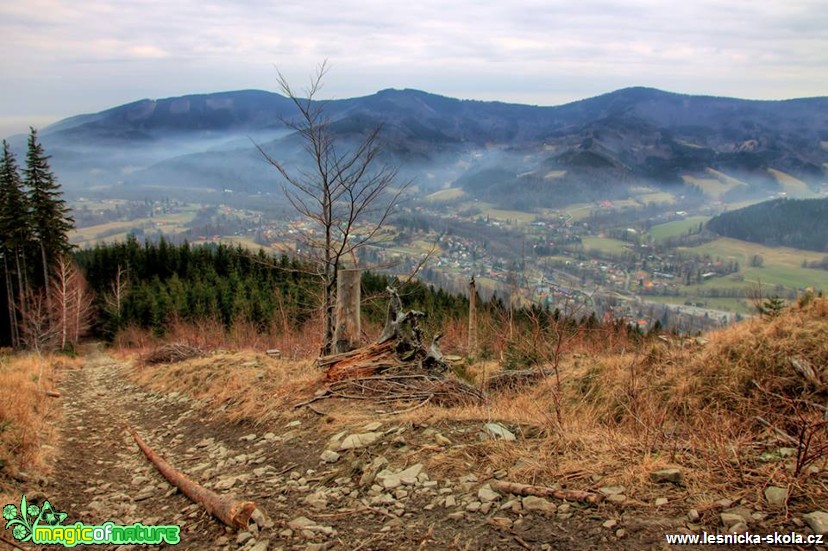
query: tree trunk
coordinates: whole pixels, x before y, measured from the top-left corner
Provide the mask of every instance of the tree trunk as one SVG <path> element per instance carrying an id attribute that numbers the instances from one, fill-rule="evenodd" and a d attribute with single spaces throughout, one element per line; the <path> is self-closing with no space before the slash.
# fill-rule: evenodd
<path id="1" fill-rule="evenodd" d="M 7 255 L 4 253 L 4 278 L 6 287 L 7 303 L 7 308 L 9 320 L 9 334 L 12 347 L 16 349 L 18 345 L 17 330 L 17 316 L 12 277 L 9 270 Z"/>
<path id="2" fill-rule="evenodd" d="M 551 497 L 562 500 L 571 501 L 575 501 L 593 504 L 600 503 L 603 499 L 604 495 L 580 490 L 573 490 L 557 489 L 545 487 L 528 485 L 519 483 L 496 480 L 490 483 L 493 490 L 524 496 Z"/>
<path id="3" fill-rule="evenodd" d="M 21 268 L 21 253 L 19 248 L 15 248 L 15 262 L 16 266 L 18 283 L 17 296 L 17 302 L 16 304 L 18 309 L 23 307 L 25 294 L 27 291 L 27 279 L 25 276 L 26 269 L 25 260 L 25 255 L 23 258 L 23 265 Z M 21 335 L 19 311 L 15 311 L 15 322 L 17 346 L 21 345 L 22 338 Z"/>
<path id="4" fill-rule="evenodd" d="M 476 358 L 478 351 L 477 322 L 476 286 L 474 277 L 472 277 L 469 284 L 469 318 L 468 341 L 468 356 L 472 359 Z"/>
<path id="5" fill-rule="evenodd" d="M 326 356 L 332 354 L 334 346 L 334 328 L 336 287 L 337 283 L 336 273 L 332 271 L 330 265 L 326 269 L 326 277 L 323 302 L 323 341 L 320 356 Z"/>
<path id="6" fill-rule="evenodd" d="M 245 501 L 237 501 L 220 496 L 214 492 L 194 482 L 176 470 L 143 441 L 132 428 L 127 428 L 140 449 L 166 479 L 194 502 L 202 506 L 210 513 L 229 526 L 241 530 L 248 530 L 251 523 L 255 523 L 259 528 L 264 528 L 264 515 L 253 502 Z"/>
<path id="7" fill-rule="evenodd" d="M 41 239 L 40 244 L 41 257 L 43 273 L 43 283 L 46 295 L 46 305 L 48 310 L 51 311 L 52 307 L 50 285 L 49 287 L 48 267 L 47 260 L 44 242 Z"/>
<path id="8" fill-rule="evenodd" d="M 335 319 L 335 328 L 333 337 L 334 347 L 333 353 L 337 354 L 351 351 L 359 347 L 361 343 L 361 314 L 360 310 L 361 296 L 361 269 L 340 269 L 337 284 Z"/>

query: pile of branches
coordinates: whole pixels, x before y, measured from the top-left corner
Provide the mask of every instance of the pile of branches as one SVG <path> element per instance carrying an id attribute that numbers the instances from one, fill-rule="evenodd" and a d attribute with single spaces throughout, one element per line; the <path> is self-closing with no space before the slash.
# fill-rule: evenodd
<path id="1" fill-rule="evenodd" d="M 384 375 L 343 380 L 332 383 L 325 392 L 298 406 L 306 405 L 322 399 L 335 398 L 371 401 L 380 404 L 412 405 L 401 411 L 379 411 L 379 413 L 399 413 L 412 410 L 430 403 L 438 406 L 445 407 L 479 404 L 485 402 L 485 395 L 478 389 L 456 378 L 422 374 L 398 374 L 394 375 Z"/>
<path id="2" fill-rule="evenodd" d="M 172 343 L 160 347 L 147 354 L 143 359 L 144 363 L 153 365 L 156 364 L 181 362 L 189 359 L 205 357 L 207 355 L 205 351 L 199 348 L 183 343 Z"/>
<path id="3" fill-rule="evenodd" d="M 423 332 L 418 323 L 426 314 L 418 311 L 403 311 L 400 297 L 395 289 L 387 288 L 390 298 L 384 330 L 376 342 L 349 352 L 322 357 L 317 360 L 317 365 L 326 369 L 327 389 L 321 394 L 297 407 L 328 398 L 339 398 L 357 400 L 369 400 L 380 404 L 399 403 L 409 405 L 414 403 L 414 408 L 430 403 L 446 407 L 459 405 L 476 404 L 485 401 L 485 395 L 474 387 L 448 374 L 448 365 L 439 347 L 440 333 L 435 334 L 428 346 L 423 344 Z"/>

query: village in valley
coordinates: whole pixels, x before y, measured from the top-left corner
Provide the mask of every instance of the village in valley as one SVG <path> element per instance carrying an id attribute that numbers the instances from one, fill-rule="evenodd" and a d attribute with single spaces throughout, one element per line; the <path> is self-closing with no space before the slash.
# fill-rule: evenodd
<path id="1" fill-rule="evenodd" d="M 773 295 L 787 300 L 808 289 L 819 290 L 826 271 L 804 267 L 810 262 L 820 262 L 824 256 L 814 252 L 760 246 L 719 237 L 704 229 L 707 219 L 734 206 L 699 193 L 689 186 L 674 194 L 643 188 L 630 199 L 570 205 L 560 209 L 540 209 L 536 212 L 507 211 L 465 196 L 462 190 L 450 188 L 399 204 L 371 245 L 360 249 L 359 264 L 406 275 L 416 271 L 419 279 L 449 291 L 465 293 L 470 277 L 476 278 L 478 293 L 485 299 L 496 296 L 519 304 L 537 304 L 566 312 L 623 319 L 641 330 L 668 329 L 691 334 L 731 323 L 753 314 L 756 301 Z M 231 190 L 224 190 L 222 204 L 210 206 L 168 199 L 139 201 L 82 199 L 72 203 L 79 223 L 72 241 L 81 248 L 134 235 L 140 240 L 147 238 L 193 243 L 230 242 L 247 248 L 302 257 L 301 242 L 317 230 L 313 222 L 287 210 L 257 210 L 273 199 L 266 196 L 234 197 Z"/>

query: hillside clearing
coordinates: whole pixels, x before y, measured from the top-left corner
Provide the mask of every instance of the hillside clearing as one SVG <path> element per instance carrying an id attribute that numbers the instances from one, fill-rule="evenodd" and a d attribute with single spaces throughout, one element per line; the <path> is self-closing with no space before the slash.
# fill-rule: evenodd
<path id="1" fill-rule="evenodd" d="M 670 238 L 677 237 L 687 234 L 691 230 L 697 230 L 700 224 L 706 223 L 711 218 L 708 216 L 690 216 L 683 219 L 656 225 L 651 227 L 649 232 L 651 237 L 656 241 L 663 241 Z"/>

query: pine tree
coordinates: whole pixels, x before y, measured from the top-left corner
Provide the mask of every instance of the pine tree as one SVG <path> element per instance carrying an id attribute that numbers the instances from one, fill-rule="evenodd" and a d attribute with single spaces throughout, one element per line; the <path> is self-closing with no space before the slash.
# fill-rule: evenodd
<path id="1" fill-rule="evenodd" d="M 30 247 L 32 235 L 29 214 L 28 198 L 24 189 L 16 159 L 7 142 L 4 139 L 2 163 L 0 167 L 0 254 L 3 258 L 3 290 L 8 317 L 9 326 L 0 339 L 15 346 L 19 346 L 19 309 L 26 291 L 27 281 L 25 251 Z"/>
<path id="2" fill-rule="evenodd" d="M 73 227 L 73 218 L 68 214 L 70 210 L 62 198 L 62 193 L 48 162 L 49 157 L 37 139 L 37 131 L 31 127 L 24 174 L 29 193 L 33 234 L 40 255 L 39 276 L 43 278 L 40 283 L 45 287 L 47 294 L 47 306 L 50 302 L 49 277 L 50 269 L 57 259 L 61 258 L 72 250 L 67 234 Z"/>

